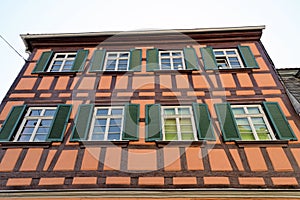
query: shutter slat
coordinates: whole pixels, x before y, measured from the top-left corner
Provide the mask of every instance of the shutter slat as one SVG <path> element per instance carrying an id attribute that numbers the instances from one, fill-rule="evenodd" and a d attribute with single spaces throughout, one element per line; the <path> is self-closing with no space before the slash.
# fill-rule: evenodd
<path id="1" fill-rule="evenodd" d="M 126 104 L 124 110 L 124 120 L 122 140 L 138 140 L 139 126 L 139 104 Z"/>
<path id="2" fill-rule="evenodd" d="M 41 73 L 46 71 L 49 63 L 50 62 L 53 55 L 54 54 L 53 51 L 46 51 L 48 52 L 43 52 L 38 61 L 35 67 L 32 72 L 33 74 L 36 73 Z"/>
<path id="3" fill-rule="evenodd" d="M 290 126 L 287 120 L 278 103 L 276 102 L 263 102 L 264 107 L 267 112 L 267 113 L 272 125 L 273 125 L 275 132 L 279 138 L 279 139 L 286 140 L 297 140 L 297 139 Z"/>
<path id="4" fill-rule="evenodd" d="M 141 71 L 142 54 L 142 51 L 139 49 L 132 49 L 130 52 L 130 53 L 129 70 L 132 71 Z"/>
<path id="5" fill-rule="evenodd" d="M 58 105 L 49 133 L 47 141 L 62 141 L 68 122 L 72 107 L 72 105 L 70 105 L 60 104 L 62 105 Z"/>
<path id="6" fill-rule="evenodd" d="M 208 109 L 206 104 L 203 104 L 193 103 L 194 118 L 196 126 L 198 133 L 198 138 L 201 140 L 215 140 L 215 138 L 212 123 Z"/>
<path id="7" fill-rule="evenodd" d="M 21 105 L 23 106 L 14 106 L 11 110 L 2 126 L 1 130 L 0 131 L 0 141 L 10 141 L 10 140 L 15 133 L 16 133 L 21 122 L 24 114 L 25 113 L 26 105 Z"/>
<path id="8" fill-rule="evenodd" d="M 199 64 L 197 56 L 195 51 L 194 48 L 185 48 L 183 49 L 185 62 L 186 68 L 188 70 L 199 70 Z"/>
<path id="9" fill-rule="evenodd" d="M 74 126 L 72 132 L 71 141 L 79 141 L 86 140 L 87 138 L 90 127 L 91 121 L 93 115 L 94 105 L 92 104 L 83 104 L 79 106 L 76 117 L 74 121 Z"/>
<path id="10" fill-rule="evenodd" d="M 152 49 L 148 49 L 147 52 L 147 63 L 146 70 L 148 71 L 152 71 L 159 70 L 159 62 L 158 49 L 156 48 Z"/>
<path id="11" fill-rule="evenodd" d="M 99 72 L 103 71 L 103 67 L 106 53 L 106 50 L 96 50 L 93 55 L 90 67 L 90 72 Z"/>
<path id="12" fill-rule="evenodd" d="M 215 58 L 212 47 L 203 47 L 205 48 L 200 48 L 201 53 L 204 64 L 205 71 L 206 70 L 214 70 L 218 69 L 216 58 Z"/>
<path id="13" fill-rule="evenodd" d="M 146 118 L 145 122 L 146 126 L 146 141 L 149 141 L 162 140 L 161 117 L 161 106 L 158 104 L 149 104 L 145 106 L 146 112 Z"/>
<path id="14" fill-rule="evenodd" d="M 240 134 L 238 130 L 236 122 L 229 103 L 222 103 L 218 104 L 215 104 L 215 110 L 216 110 L 219 122 L 222 132 L 222 134 L 224 141 L 230 141 L 241 140 Z"/>
<path id="15" fill-rule="evenodd" d="M 88 55 L 89 50 L 78 50 L 76 56 L 76 57 L 73 64 L 72 69 L 71 71 L 75 72 L 82 71 L 84 70 L 84 66 L 85 66 L 86 59 Z"/>
<path id="16" fill-rule="evenodd" d="M 240 46 L 239 44 L 238 48 L 240 53 L 242 57 L 246 68 L 259 68 L 258 64 L 255 59 L 254 55 L 253 55 L 251 50 L 249 46 Z"/>

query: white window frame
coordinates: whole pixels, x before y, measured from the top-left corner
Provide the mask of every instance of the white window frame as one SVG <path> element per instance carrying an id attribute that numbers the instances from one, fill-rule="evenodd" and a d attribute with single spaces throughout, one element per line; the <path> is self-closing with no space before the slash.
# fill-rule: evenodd
<path id="1" fill-rule="evenodd" d="M 121 52 L 106 52 L 105 60 L 104 65 L 104 71 L 128 71 L 129 69 L 130 55 L 130 51 L 123 51 Z M 113 70 L 108 70 L 107 67 L 108 59 L 110 54 L 117 54 L 117 56 L 115 60 L 116 62 L 115 69 Z M 126 60 L 127 58 L 127 66 L 126 70 L 118 70 L 119 61 L 122 60 Z M 128 54 L 128 57 L 123 57 L 125 58 L 120 57 L 120 54 Z"/>
<path id="2" fill-rule="evenodd" d="M 244 68 L 244 65 L 241 58 L 239 53 L 237 49 L 213 49 L 214 55 L 217 61 L 219 59 L 223 59 L 225 58 L 227 65 L 227 67 L 220 67 L 218 66 L 219 69 L 240 69 L 238 68 L 233 68 L 230 63 L 229 58 L 232 57 L 237 58 L 240 65 L 240 68 Z M 224 55 L 216 55 L 215 52 L 218 51 L 222 51 Z M 234 51 L 235 53 L 235 55 L 225 53 L 227 52 L 225 51 Z"/>
<path id="3" fill-rule="evenodd" d="M 26 115 L 25 115 L 23 120 L 13 141 L 16 142 L 20 142 L 18 141 L 21 135 L 23 129 L 25 125 L 28 120 L 32 120 L 37 119 L 37 122 L 32 133 L 29 141 L 26 142 L 35 142 L 34 139 L 37 134 L 37 131 L 40 126 L 41 121 L 45 119 L 51 119 L 52 121 L 51 123 L 53 123 L 53 119 L 54 119 L 55 115 L 51 116 L 43 116 L 45 112 L 47 110 L 55 110 L 56 112 L 57 107 L 30 107 L 27 111 Z M 38 110 L 36 109 L 40 109 L 42 110 L 41 114 L 42 116 L 30 116 L 31 111 L 34 110 Z M 51 126 L 50 127 L 51 129 Z"/>
<path id="4" fill-rule="evenodd" d="M 114 107 L 95 107 L 91 124 L 91 127 L 89 132 L 88 141 L 122 141 L 123 132 L 124 114 L 124 107 L 122 106 Z M 111 118 L 121 118 L 120 136 L 120 140 L 108 140 L 108 132 Z M 95 127 L 95 123 L 96 119 L 107 119 L 105 127 L 104 140 L 94 140 L 92 139 L 93 133 Z M 97 110 L 99 109 L 108 109 L 108 115 L 102 116 L 97 116 Z M 111 115 L 112 109 L 122 109 L 122 115 Z"/>
<path id="5" fill-rule="evenodd" d="M 55 53 L 55 54 L 48 68 L 47 72 L 67 72 L 70 70 L 66 71 L 63 71 L 63 69 L 65 65 L 66 61 L 73 61 L 73 65 L 76 57 L 76 54 L 78 53 L 74 52 L 67 52 L 65 53 Z M 55 62 L 56 61 L 61 61 L 62 63 L 59 70 L 57 71 L 52 71 L 53 66 Z M 57 58 L 58 56 L 62 56 L 60 55 L 64 55 L 64 58 Z M 75 55 L 74 57 L 70 58 L 67 57 L 70 55 Z"/>
<path id="6" fill-rule="evenodd" d="M 186 70 L 186 68 L 184 58 L 184 54 L 182 50 L 169 50 L 167 51 L 159 51 L 159 62 L 160 70 Z M 171 69 L 162 69 L 162 64 L 161 60 L 164 58 L 166 58 L 170 59 L 170 65 Z M 180 69 L 178 68 L 179 69 L 174 69 L 173 58 L 181 58 L 182 63 L 182 67 Z M 179 53 L 182 55 L 178 56 L 173 56 L 172 53 Z M 164 53 L 168 53 L 171 55 L 167 56 L 162 56 L 160 55 Z"/>
<path id="7" fill-rule="evenodd" d="M 175 141 L 189 141 L 187 140 L 182 140 L 182 135 L 180 127 L 180 121 L 179 119 L 183 118 L 187 118 L 191 119 L 192 126 L 194 139 L 194 140 L 191 141 L 198 141 L 197 132 L 197 131 L 194 120 L 194 115 L 193 110 L 191 106 L 162 106 L 161 109 L 162 127 L 163 141 L 168 141 L 170 140 L 166 140 L 165 125 L 165 119 L 169 118 L 172 119 L 176 118 L 176 122 L 177 134 L 178 140 L 172 140 Z M 190 112 L 190 114 L 188 115 L 183 115 L 183 117 L 179 114 L 178 113 L 178 108 L 188 108 Z M 170 108 L 175 108 L 175 115 L 165 115 L 164 112 L 165 109 L 169 109 Z"/>
<path id="8" fill-rule="evenodd" d="M 259 139 L 258 135 L 256 131 L 253 123 L 251 118 L 258 117 L 263 118 L 264 121 L 267 128 L 269 132 L 270 140 L 277 140 L 273 131 L 271 127 L 264 111 L 261 105 L 231 105 L 231 108 L 243 108 L 245 113 L 246 114 L 234 114 L 235 119 L 238 118 L 247 118 L 248 121 L 250 125 L 253 135 L 255 139 L 255 140 L 264 141 L 269 141 L 267 140 L 263 140 Z M 254 107 L 259 109 L 260 113 L 258 114 L 250 114 L 246 108 L 252 108 Z"/>

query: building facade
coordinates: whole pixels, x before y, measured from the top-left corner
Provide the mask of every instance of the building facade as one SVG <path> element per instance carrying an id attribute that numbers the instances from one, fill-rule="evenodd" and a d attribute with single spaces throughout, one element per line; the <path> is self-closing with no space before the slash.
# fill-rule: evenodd
<path id="1" fill-rule="evenodd" d="M 300 121 L 276 72 L 274 65 L 260 40 L 264 26 L 247 27 L 180 30 L 166 30 L 61 34 L 31 34 L 21 35 L 30 56 L 0 106 L 0 198 L 80 199 L 84 198 L 103 199 L 173 199 L 177 198 L 186 199 L 229 198 L 270 199 L 274 197 L 284 199 L 299 197 L 300 181 Z"/>

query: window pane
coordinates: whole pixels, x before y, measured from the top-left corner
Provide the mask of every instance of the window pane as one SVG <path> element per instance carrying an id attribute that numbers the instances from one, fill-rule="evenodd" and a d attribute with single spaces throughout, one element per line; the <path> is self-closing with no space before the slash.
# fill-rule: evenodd
<path id="1" fill-rule="evenodd" d="M 30 116 L 40 116 L 42 111 L 42 109 L 34 109 L 36 110 L 31 110 Z"/>
<path id="2" fill-rule="evenodd" d="M 76 56 L 76 54 L 68 54 L 67 58 L 75 58 Z"/>
<path id="3" fill-rule="evenodd" d="M 74 61 L 73 60 L 69 60 L 65 62 L 65 65 L 72 66 Z"/>
<path id="4" fill-rule="evenodd" d="M 36 119 L 32 120 L 27 120 L 25 124 L 26 127 L 31 126 L 31 127 L 36 125 L 37 121 Z"/>
<path id="5" fill-rule="evenodd" d="M 174 52 L 173 51 L 172 56 L 181 56 L 181 52 Z"/>
<path id="6" fill-rule="evenodd" d="M 126 71 L 127 69 L 127 64 L 123 65 L 119 64 L 118 66 L 118 70 L 121 71 Z"/>
<path id="7" fill-rule="evenodd" d="M 46 135 L 49 131 L 49 128 L 40 127 L 39 129 L 38 127 L 37 133 L 46 133 Z"/>
<path id="8" fill-rule="evenodd" d="M 247 110 L 248 108 L 248 113 L 251 114 L 259 114 L 260 112 L 259 108 L 255 107 L 248 107 Z"/>
<path id="9" fill-rule="evenodd" d="M 181 125 L 180 128 L 181 128 L 181 132 L 193 132 L 193 129 L 191 125 Z"/>
<path id="10" fill-rule="evenodd" d="M 120 127 L 116 126 L 113 126 L 109 127 L 109 133 L 120 133 L 121 129 L 120 131 Z"/>
<path id="11" fill-rule="evenodd" d="M 120 140 L 120 134 L 108 134 L 108 140 Z"/>
<path id="12" fill-rule="evenodd" d="M 129 55 L 129 53 L 121 53 L 120 56 L 121 58 L 126 57 L 130 56 Z"/>
<path id="13" fill-rule="evenodd" d="M 165 139 L 168 140 L 178 140 L 178 138 L 177 134 L 167 133 L 166 132 Z"/>
<path id="14" fill-rule="evenodd" d="M 232 108 L 232 110 L 234 114 L 234 115 L 245 114 L 245 112 L 243 108 Z"/>
<path id="15" fill-rule="evenodd" d="M 241 134 L 242 141 L 243 140 L 255 140 L 255 138 L 253 134 L 246 134 L 245 133 Z"/>
<path id="16" fill-rule="evenodd" d="M 54 115 L 56 111 L 57 110 L 51 109 L 46 109 L 44 113 L 44 116 L 54 116 Z"/>
<path id="17" fill-rule="evenodd" d="M 214 53 L 216 56 L 220 55 L 224 55 L 224 52 L 222 51 L 214 51 Z"/>
<path id="18" fill-rule="evenodd" d="M 182 63 L 182 59 L 180 58 L 173 58 L 173 63 Z"/>
<path id="19" fill-rule="evenodd" d="M 31 135 L 21 135 L 19 139 L 17 140 L 21 142 L 25 141 L 29 141 L 31 137 Z"/>
<path id="20" fill-rule="evenodd" d="M 193 133 L 190 133 L 186 134 L 182 134 L 182 140 L 194 140 L 194 136 Z"/>
<path id="21" fill-rule="evenodd" d="M 163 56 L 161 57 L 170 56 L 170 53 L 168 52 L 164 52 L 159 55 Z"/>
<path id="22" fill-rule="evenodd" d="M 182 115 L 189 115 L 190 113 L 190 109 L 188 108 L 178 108 L 178 113 Z"/>
<path id="23" fill-rule="evenodd" d="M 168 58 L 163 58 L 162 60 L 161 58 L 161 63 L 165 64 L 170 63 L 170 59 Z"/>
<path id="24" fill-rule="evenodd" d="M 243 125 L 238 125 L 238 130 L 239 128 L 240 133 L 252 133 L 252 130 L 250 126 L 245 126 L 247 125 L 241 126 Z"/>
<path id="25" fill-rule="evenodd" d="M 253 123 L 256 124 L 265 124 L 264 119 L 261 117 L 253 117 L 251 118 Z"/>
<path id="26" fill-rule="evenodd" d="M 61 66 L 62 65 L 62 61 L 54 61 L 53 63 L 53 67 L 55 64 L 57 66 Z"/>
<path id="27" fill-rule="evenodd" d="M 121 119 L 113 119 L 113 117 L 110 121 L 110 125 L 114 126 L 117 125 L 121 125 Z"/>
<path id="28" fill-rule="evenodd" d="M 56 58 L 65 58 L 66 55 L 64 54 L 56 54 Z"/>
<path id="29" fill-rule="evenodd" d="M 165 125 L 165 132 L 168 133 L 172 132 L 173 133 L 177 133 L 177 128 L 176 124 L 174 125 Z"/>
<path id="30" fill-rule="evenodd" d="M 255 125 L 255 129 L 257 133 L 269 133 L 269 132 L 266 126 L 264 125 Z"/>
<path id="31" fill-rule="evenodd" d="M 171 65 L 169 64 L 162 64 L 162 69 L 166 70 L 167 69 L 171 69 Z"/>
<path id="32" fill-rule="evenodd" d="M 97 109 L 97 111 L 96 115 L 99 116 L 104 116 L 108 115 L 108 109 Z"/>
<path id="33" fill-rule="evenodd" d="M 105 126 L 95 126 L 93 132 L 94 133 L 104 133 L 105 131 Z"/>
<path id="34" fill-rule="evenodd" d="M 46 141 L 47 135 L 48 134 L 38 134 L 40 135 L 36 135 L 33 141 L 37 142 L 41 141 L 40 142 Z"/>
<path id="35" fill-rule="evenodd" d="M 92 140 L 100 141 L 104 140 L 104 134 L 93 134 L 92 136 Z"/>
<path id="36" fill-rule="evenodd" d="M 29 128 L 25 127 L 24 129 L 23 127 L 22 134 L 32 134 L 34 130 L 34 128 Z"/>
<path id="37" fill-rule="evenodd" d="M 165 119 L 165 125 L 174 125 L 175 127 L 176 124 L 176 120 L 174 119 Z"/>
<path id="38" fill-rule="evenodd" d="M 247 118 L 237 118 L 236 121 L 237 125 L 249 125 L 249 122 Z"/>
<path id="39" fill-rule="evenodd" d="M 117 57 L 117 54 L 115 53 L 109 53 L 108 56 L 109 58 L 116 57 Z"/>
<path id="40" fill-rule="evenodd" d="M 231 55 L 236 55 L 235 51 L 226 51 L 226 54 Z"/>
<path id="41" fill-rule="evenodd" d="M 104 125 L 105 127 L 106 123 L 106 119 L 96 119 L 95 121 L 95 125 L 102 125 L 103 126 Z"/>
<path id="42" fill-rule="evenodd" d="M 164 109 L 164 115 L 175 115 L 175 109 L 173 108 L 167 108 L 169 109 Z"/>
<path id="43" fill-rule="evenodd" d="M 123 109 L 117 108 L 113 109 L 112 110 L 112 115 L 122 115 L 123 111 Z"/>
<path id="44" fill-rule="evenodd" d="M 262 133 L 258 133 L 258 136 L 260 140 L 270 140 L 271 139 L 269 135 L 270 134 Z"/>
<path id="45" fill-rule="evenodd" d="M 184 119 L 180 119 L 180 125 L 191 125 L 192 123 L 190 118 L 182 118 Z"/>

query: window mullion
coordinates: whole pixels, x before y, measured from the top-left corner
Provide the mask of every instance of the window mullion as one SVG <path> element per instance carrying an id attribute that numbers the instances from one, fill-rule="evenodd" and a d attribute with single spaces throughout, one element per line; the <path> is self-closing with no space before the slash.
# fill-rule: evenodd
<path id="1" fill-rule="evenodd" d="M 252 130 L 253 135 L 254 135 L 255 140 L 259 140 L 259 138 L 253 123 L 250 115 L 249 117 L 248 115 L 247 119 L 249 123 Z"/>

